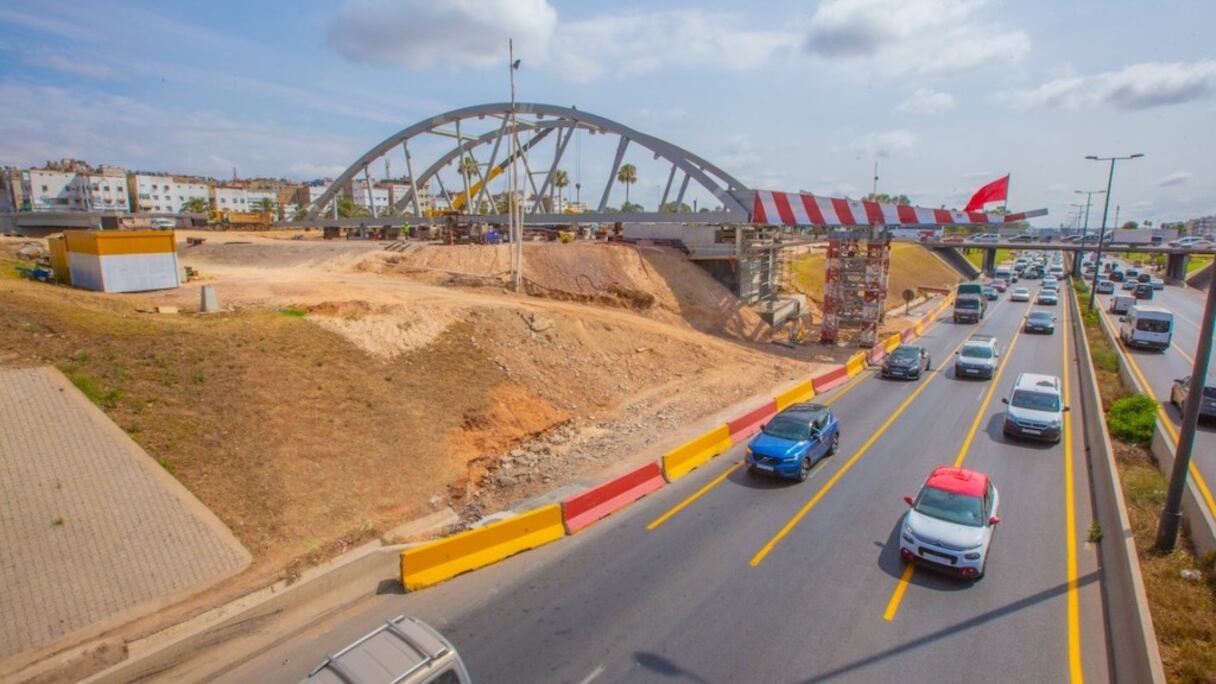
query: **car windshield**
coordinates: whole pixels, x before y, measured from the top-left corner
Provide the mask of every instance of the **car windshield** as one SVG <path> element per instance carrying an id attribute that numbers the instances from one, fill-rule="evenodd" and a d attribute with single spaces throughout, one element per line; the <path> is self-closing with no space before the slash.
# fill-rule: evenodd
<path id="1" fill-rule="evenodd" d="M 1142 318 L 1137 320 L 1136 329 L 1142 331 L 1160 333 L 1165 333 L 1170 331 L 1170 321 L 1163 319 L 1150 319 Z"/>
<path id="2" fill-rule="evenodd" d="M 968 526 L 979 527 L 984 524 L 982 502 L 979 497 L 950 492 L 932 487 L 925 487 L 917 500 L 914 508 L 918 513 L 942 520 Z"/>
<path id="3" fill-rule="evenodd" d="M 795 441 L 803 441 L 809 439 L 811 432 L 811 426 L 803 419 L 788 417 L 777 416 L 763 428 L 763 433 L 780 438 Z"/>
<path id="4" fill-rule="evenodd" d="M 991 347 L 980 345 L 969 346 L 964 347 L 961 352 L 961 356 L 971 358 L 989 359 L 993 357 L 993 355 Z"/>
<path id="5" fill-rule="evenodd" d="M 959 299 L 956 303 L 956 308 L 965 309 L 977 309 L 979 305 L 978 301 L 973 299 Z"/>
<path id="6" fill-rule="evenodd" d="M 1031 410 L 1057 412 L 1060 408 L 1060 402 L 1059 397 L 1054 394 L 1024 390 L 1016 390 L 1011 401 L 1012 406 Z"/>
<path id="7" fill-rule="evenodd" d="M 1051 321 L 1051 316 L 1044 312 L 1035 312 L 1030 314 L 1029 318 L 1032 322 L 1039 323 L 1046 323 Z"/>
<path id="8" fill-rule="evenodd" d="M 1025 288 L 1018 288 L 1014 290 L 1014 294 L 1024 295 L 1029 293 L 1029 290 Z"/>
<path id="9" fill-rule="evenodd" d="M 896 361 L 907 362 L 914 361 L 919 357 L 919 353 L 915 348 L 909 347 L 899 347 L 891 353 L 891 358 Z"/>

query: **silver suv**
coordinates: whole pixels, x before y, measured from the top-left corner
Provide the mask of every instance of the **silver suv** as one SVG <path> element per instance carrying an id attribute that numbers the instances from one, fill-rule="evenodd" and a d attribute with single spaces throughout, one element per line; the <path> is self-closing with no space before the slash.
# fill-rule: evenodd
<path id="1" fill-rule="evenodd" d="M 309 674 L 300 684 L 467 684 L 471 681 L 466 668 L 453 645 L 438 632 L 420 620 L 399 615 L 329 657 Z"/>
<path id="2" fill-rule="evenodd" d="M 969 377 L 992 378 L 997 368 L 999 357 L 999 351 L 995 337 L 990 335 L 972 335 L 958 352 L 954 368 L 956 377 Z"/>
<path id="3" fill-rule="evenodd" d="M 1022 373 L 1017 379 L 1009 397 L 1001 399 L 1007 406 L 1003 428 L 1006 437 L 1014 436 L 1042 441 L 1059 442 L 1062 434 L 1064 413 L 1070 409 L 1063 402 L 1060 379 L 1055 376 L 1030 373 Z"/>

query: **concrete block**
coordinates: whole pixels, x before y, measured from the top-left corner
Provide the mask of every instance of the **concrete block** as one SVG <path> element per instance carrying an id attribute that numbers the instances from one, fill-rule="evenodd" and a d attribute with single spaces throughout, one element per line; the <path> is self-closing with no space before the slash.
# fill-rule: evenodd
<path id="1" fill-rule="evenodd" d="M 213 286 L 205 285 L 200 289 L 200 313 L 210 313 L 217 312 L 221 310 L 218 298 Z"/>

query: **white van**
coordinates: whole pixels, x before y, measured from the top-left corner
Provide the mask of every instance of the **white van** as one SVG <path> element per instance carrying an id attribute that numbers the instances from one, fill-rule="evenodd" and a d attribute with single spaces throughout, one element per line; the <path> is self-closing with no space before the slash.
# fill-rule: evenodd
<path id="1" fill-rule="evenodd" d="M 1135 305 L 1136 299 L 1130 295 L 1117 294 L 1112 296 L 1109 311 L 1114 314 L 1124 315 L 1130 311 L 1131 307 Z"/>
<path id="2" fill-rule="evenodd" d="M 1120 336 L 1125 345 L 1165 351 L 1170 345 L 1173 325 L 1173 314 L 1167 310 L 1157 306 L 1141 305 L 1133 305 L 1121 319 Z"/>

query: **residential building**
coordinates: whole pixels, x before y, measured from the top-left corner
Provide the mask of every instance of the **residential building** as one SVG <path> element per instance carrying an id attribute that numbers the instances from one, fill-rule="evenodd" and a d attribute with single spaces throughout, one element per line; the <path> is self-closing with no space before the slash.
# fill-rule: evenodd
<path id="1" fill-rule="evenodd" d="M 81 211 L 85 209 L 85 202 L 81 194 L 76 172 L 51 170 L 31 169 L 22 173 L 22 190 L 31 211 Z"/>
<path id="2" fill-rule="evenodd" d="M 197 198 L 207 202 L 211 199 L 208 184 L 194 180 L 180 181 L 173 176 L 148 174 L 130 174 L 127 179 L 128 189 L 132 204 L 131 211 L 143 213 L 161 213 L 178 214 L 183 212 L 183 206 L 192 199 Z"/>
<path id="3" fill-rule="evenodd" d="M 1203 237 L 1210 240 L 1216 240 L 1216 215 L 1187 220 L 1186 225 L 1186 235 L 1195 236 Z"/>
<path id="4" fill-rule="evenodd" d="M 389 189 L 380 185 L 373 181 L 369 184 L 366 179 L 355 179 L 350 186 L 350 196 L 353 203 L 357 206 L 374 211 L 377 215 L 385 213 L 389 206 Z"/>
<path id="5" fill-rule="evenodd" d="M 306 209 L 311 209 L 312 205 L 327 191 L 332 183 L 331 180 L 326 179 L 324 180 L 316 180 L 307 182 L 299 187 L 296 194 L 295 204 Z M 324 206 L 322 214 L 328 214 L 332 209 L 332 202 Z"/>
<path id="6" fill-rule="evenodd" d="M 82 189 L 82 195 L 85 201 L 85 211 L 106 211 L 129 212 L 130 208 L 126 181 L 123 170 L 110 167 L 108 174 L 78 174 L 77 183 Z"/>
<path id="7" fill-rule="evenodd" d="M 22 182 L 23 171 L 14 167 L 2 167 L 0 171 L 0 212 L 12 212 L 20 210 L 23 206 L 25 197 Z"/>
<path id="8" fill-rule="evenodd" d="M 280 203 L 278 194 L 277 192 L 261 190 L 245 190 L 244 193 L 247 206 L 249 211 L 262 211 L 268 201 L 273 210 L 277 215 L 277 208 Z"/>
<path id="9" fill-rule="evenodd" d="M 222 212 L 227 211 L 234 211 L 243 212 L 252 210 L 246 192 L 243 188 L 229 185 L 216 185 L 211 188 L 211 195 L 212 205 L 214 209 Z"/>

